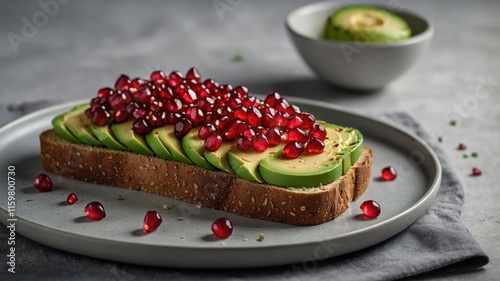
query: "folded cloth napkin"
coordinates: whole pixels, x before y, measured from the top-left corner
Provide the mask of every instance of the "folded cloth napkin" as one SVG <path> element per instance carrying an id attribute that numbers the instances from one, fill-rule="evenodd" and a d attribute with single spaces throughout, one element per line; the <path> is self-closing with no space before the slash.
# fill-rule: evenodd
<path id="1" fill-rule="evenodd" d="M 442 182 L 436 199 L 428 210 L 419 220 L 402 232 L 383 242 L 366 249 L 349 254 L 319 262 L 315 266 L 293 265 L 256 269 L 220 270 L 192 270 L 159 268 L 139 266 L 95 259 L 65 252 L 42 245 L 21 236 L 16 236 L 17 270 L 16 277 L 26 280 L 36 279 L 69 280 L 169 280 L 173 278 L 177 280 L 199 279 L 230 280 L 250 279 L 255 280 L 279 280 L 283 279 L 304 280 L 395 280 L 435 270 L 471 270 L 479 268 L 487 264 L 489 259 L 460 220 L 460 213 L 464 200 L 463 187 L 446 159 L 445 154 L 415 120 L 405 113 L 398 112 L 381 114 L 377 116 L 404 127 L 427 142 L 436 153 L 442 164 Z M 29 112 L 50 104 L 50 102 L 32 104 L 22 104 L 14 106 L 0 105 L 0 125 Z M 6 227 L 0 228 L 1 245 L 7 245 L 8 233 Z M 11 280 L 12 274 L 2 269 L 0 276 L 1 280 Z"/>

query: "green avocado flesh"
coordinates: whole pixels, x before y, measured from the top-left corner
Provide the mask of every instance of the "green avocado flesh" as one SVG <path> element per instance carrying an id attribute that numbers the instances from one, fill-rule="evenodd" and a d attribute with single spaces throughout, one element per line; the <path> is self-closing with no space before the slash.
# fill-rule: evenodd
<path id="1" fill-rule="evenodd" d="M 198 127 L 194 129 L 180 140 L 175 135 L 173 125 L 167 125 L 153 129 L 150 133 L 144 136 L 133 132 L 133 120 L 107 126 L 97 126 L 84 114 L 89 105 L 81 105 L 55 117 L 52 121 L 55 133 L 67 141 L 74 143 L 83 143 L 98 146 L 104 145 L 108 148 L 116 150 L 130 150 L 136 153 L 149 156 L 155 156 L 168 160 L 194 164 L 207 169 L 223 171 L 236 174 L 241 178 L 254 182 L 263 183 L 292 188 L 303 188 L 316 187 L 330 183 L 347 173 L 360 157 L 363 145 L 363 135 L 356 129 L 338 126 L 321 121 L 316 121 L 325 127 L 327 135 L 324 152 L 320 154 L 309 154 L 304 152 L 296 159 L 282 159 L 282 150 L 287 142 L 281 142 L 277 147 L 270 147 L 263 152 L 244 152 L 236 149 L 236 141 L 230 142 L 224 142 L 218 150 L 214 152 L 204 151 L 204 141 L 198 137 Z"/>
<path id="2" fill-rule="evenodd" d="M 384 42 L 394 42 L 404 40 L 411 36 L 411 30 L 405 20 L 398 16 L 388 11 L 374 7 L 360 6 L 349 6 L 336 11 L 333 15 L 328 18 L 324 34 L 324 38 L 329 40 L 344 41 L 371 42 L 377 43 Z"/>

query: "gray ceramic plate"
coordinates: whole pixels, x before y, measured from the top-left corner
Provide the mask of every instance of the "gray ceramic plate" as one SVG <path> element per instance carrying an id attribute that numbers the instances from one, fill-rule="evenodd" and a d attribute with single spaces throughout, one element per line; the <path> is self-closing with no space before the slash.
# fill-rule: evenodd
<path id="1" fill-rule="evenodd" d="M 33 186 L 34 177 L 43 172 L 40 162 L 38 134 L 51 127 L 50 120 L 56 115 L 83 101 L 54 106 L 26 116 L 0 129 L 0 153 L 2 192 L 0 206 L 1 221 L 6 224 L 9 217 L 7 209 L 7 174 L 9 165 L 15 167 L 15 213 L 17 233 L 48 246 L 83 255 L 116 261 L 156 266 L 198 268 L 220 268 L 253 267 L 301 263 L 309 264 L 319 260 L 348 253 L 368 247 L 389 238 L 408 227 L 426 211 L 436 195 L 440 182 L 441 168 L 435 155 L 425 143 L 402 130 L 381 121 L 351 113 L 341 108 L 312 101 L 290 98 L 291 102 L 300 106 L 304 111 L 313 112 L 317 118 L 360 129 L 365 134 L 365 143 L 374 150 L 374 158 L 372 180 L 366 193 L 351 205 L 347 211 L 335 220 L 318 226 L 300 227 L 251 219 L 207 208 L 198 208 L 194 205 L 159 196 L 136 191 L 75 181 L 51 174 L 55 185 L 54 191 L 40 194 Z M 234 229 L 233 235 L 224 240 L 215 239 L 211 233 L 211 222 L 220 217 L 228 217 L 233 221 Z M 142 223 L 145 212 L 153 208 L 163 215 L 163 223 L 155 232 L 145 235 L 142 231 Z M 362 202 L 371 198 L 381 204 L 382 212 L 377 219 L 363 221 L 359 207 Z M 89 221 L 84 214 L 84 205 L 95 200 L 102 202 L 107 212 L 107 217 L 100 221 Z M 398 173 L 398 178 L 390 183 L 377 180 L 382 168 L 389 165 L 394 166 Z M 75 205 L 67 205 L 64 200 L 72 192 L 76 193 L 80 200 Z M 261 243 L 256 240 L 261 232 L 266 236 Z M 175 207 L 167 211 L 161 207 L 165 204 Z M 120 195 L 126 200 L 117 200 Z"/>

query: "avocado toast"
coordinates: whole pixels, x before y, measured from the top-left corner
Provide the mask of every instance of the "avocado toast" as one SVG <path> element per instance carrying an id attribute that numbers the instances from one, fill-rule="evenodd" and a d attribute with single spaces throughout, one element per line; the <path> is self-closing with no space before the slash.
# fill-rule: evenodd
<path id="1" fill-rule="evenodd" d="M 193 68 L 183 77 L 178 71 L 167 75 L 159 71 L 153 72 L 150 80 L 130 79 L 122 74 L 113 88 L 102 88 L 90 103 L 78 106 L 54 118 L 53 129 L 40 134 L 43 167 L 48 171 L 78 180 L 141 190 L 249 217 L 297 225 L 314 225 L 332 220 L 346 210 L 352 200 L 356 199 L 367 189 L 371 169 L 372 151 L 363 145 L 363 136 L 357 129 L 339 126 L 316 120 L 312 114 L 301 111 L 276 93 L 271 93 L 262 101 L 249 95 L 246 88 L 221 85 L 210 79 L 202 82 L 197 70 Z"/>

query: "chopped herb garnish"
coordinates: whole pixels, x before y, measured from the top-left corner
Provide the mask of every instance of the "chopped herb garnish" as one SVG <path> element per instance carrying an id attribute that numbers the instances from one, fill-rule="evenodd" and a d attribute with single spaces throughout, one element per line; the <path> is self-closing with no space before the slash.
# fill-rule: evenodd
<path id="1" fill-rule="evenodd" d="M 476 152 L 472 152 L 471 155 L 472 157 L 477 158 L 478 157 L 478 153 Z"/>
<path id="2" fill-rule="evenodd" d="M 26 202 L 28 202 L 35 201 L 33 199 L 27 199 Z"/>
<path id="3" fill-rule="evenodd" d="M 449 124 L 452 126 L 456 126 L 457 123 L 456 120 L 451 120 Z"/>
<path id="4" fill-rule="evenodd" d="M 468 155 L 467 154 L 463 154 L 463 158 L 468 158 Z"/>
<path id="5" fill-rule="evenodd" d="M 259 238 L 255 241 L 262 242 L 264 239 L 264 233 L 260 233 L 259 236 Z"/>
<path id="6" fill-rule="evenodd" d="M 244 60 L 244 59 L 243 55 L 239 54 L 235 54 L 231 59 L 232 62 L 240 62 Z"/>
<path id="7" fill-rule="evenodd" d="M 121 195 L 118 195 L 117 200 L 125 200 L 125 197 Z"/>

